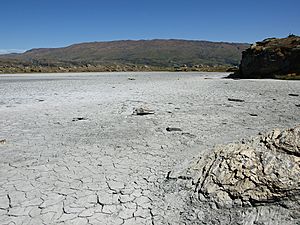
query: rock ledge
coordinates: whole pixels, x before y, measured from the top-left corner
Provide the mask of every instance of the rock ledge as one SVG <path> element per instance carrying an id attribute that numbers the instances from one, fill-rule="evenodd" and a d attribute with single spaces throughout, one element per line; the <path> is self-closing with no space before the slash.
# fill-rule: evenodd
<path id="1" fill-rule="evenodd" d="M 230 78 L 244 78 L 248 79 L 259 78 L 268 78 L 291 79 L 300 79 L 300 36 L 291 35 L 286 38 L 269 38 L 262 41 L 254 44 L 249 48 L 242 53 L 242 59 L 238 71 L 233 74 L 228 77 Z"/>

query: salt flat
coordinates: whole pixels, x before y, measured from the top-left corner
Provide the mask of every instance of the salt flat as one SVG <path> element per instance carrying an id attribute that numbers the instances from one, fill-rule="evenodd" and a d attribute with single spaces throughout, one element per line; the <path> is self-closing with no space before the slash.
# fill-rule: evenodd
<path id="1" fill-rule="evenodd" d="M 245 138 L 276 127 L 290 127 L 300 124 L 300 81 L 262 80 L 235 80 L 221 79 L 228 74 L 220 73 L 148 73 L 103 73 L 0 75 L 0 140 L 7 140 L 0 143 L 0 224 L 81 224 L 182 224 L 180 213 L 180 205 L 168 200 L 168 195 L 164 194 L 162 187 L 169 171 L 194 156 L 210 150 L 215 144 L 226 143 Z M 142 116 L 132 115 L 134 108 L 143 107 L 154 110 L 155 114 Z M 182 131 L 168 132 L 167 127 L 182 129 Z M 229 99 L 241 100 L 245 101 L 230 101 Z"/>

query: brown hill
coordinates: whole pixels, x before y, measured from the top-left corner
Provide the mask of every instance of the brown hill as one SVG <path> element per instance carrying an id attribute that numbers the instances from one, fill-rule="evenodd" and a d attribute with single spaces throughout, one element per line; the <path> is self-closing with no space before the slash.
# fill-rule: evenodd
<path id="1" fill-rule="evenodd" d="M 9 67 L 16 65 L 24 68 L 33 66 L 42 68 L 49 67 L 61 67 L 65 68 L 80 67 L 108 67 L 125 66 L 141 68 L 157 68 L 166 69 L 184 67 L 192 68 L 220 66 L 231 66 L 238 65 L 241 58 L 241 52 L 250 46 L 248 44 L 219 42 L 176 40 L 144 40 L 134 41 L 129 40 L 125 41 L 96 42 L 77 44 L 61 48 L 53 48 L 33 49 L 21 54 L 0 55 L 0 71 L 2 66 L 2 71 L 4 66 Z"/>

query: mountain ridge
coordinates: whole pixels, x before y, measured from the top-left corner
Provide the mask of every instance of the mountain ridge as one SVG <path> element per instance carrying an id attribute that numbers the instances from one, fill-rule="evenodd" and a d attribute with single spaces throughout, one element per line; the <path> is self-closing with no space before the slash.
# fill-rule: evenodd
<path id="1" fill-rule="evenodd" d="M 154 39 L 121 39 L 105 41 L 91 41 L 76 43 L 70 44 L 65 46 L 55 47 L 46 47 L 32 48 L 25 51 L 21 53 L 15 53 L 3 54 L 1 55 L 17 54 L 21 54 L 35 50 L 49 49 L 57 49 L 66 48 L 78 45 L 90 44 L 97 43 L 108 43 L 127 42 L 140 42 L 159 41 L 174 41 L 193 42 L 213 43 L 236 44 L 240 44 L 251 45 L 250 43 L 244 42 L 240 42 L 220 41 L 211 41 L 205 40 L 185 39 L 180 39 L 172 38 L 166 39 L 160 38 L 156 38 Z"/>
<path id="2" fill-rule="evenodd" d="M 68 70 L 73 66 L 77 66 L 81 67 L 91 65 L 90 67 L 97 67 L 100 71 L 100 67 L 122 67 L 127 66 L 132 67 L 168 70 L 184 66 L 188 68 L 211 67 L 230 67 L 239 65 L 243 49 L 244 51 L 251 44 L 243 43 L 217 42 L 198 40 L 170 39 L 153 39 L 151 40 L 119 40 L 109 41 L 77 43 L 65 47 L 53 48 L 37 48 L 31 49 L 23 53 L 4 55 L 0 55 L 0 71 L 4 71 L 4 64 L 8 67 L 16 66 L 21 68 L 32 67 L 40 67 L 40 70 L 50 67 L 62 67 Z M 98 69 L 93 68 L 93 71 Z"/>

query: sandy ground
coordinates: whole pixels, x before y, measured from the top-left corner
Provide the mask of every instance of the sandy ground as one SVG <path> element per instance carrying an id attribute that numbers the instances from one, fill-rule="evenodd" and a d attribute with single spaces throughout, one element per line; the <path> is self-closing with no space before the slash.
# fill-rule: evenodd
<path id="1" fill-rule="evenodd" d="M 169 171 L 201 152 L 210 150 L 215 144 L 231 142 L 277 127 L 290 127 L 300 123 L 300 97 L 288 94 L 300 94 L 300 81 L 260 80 L 234 80 L 220 79 L 227 74 L 217 73 L 91 73 L 79 74 L 0 75 L 0 140 L 7 140 L 0 143 L 0 224 L 30 224 L 34 225 L 65 224 L 79 225 L 92 224 L 180 224 L 180 207 L 174 206 L 176 198 L 168 199 L 161 188 Z M 154 110 L 156 114 L 143 116 L 132 115 L 134 108 L 141 106 Z M 179 128 L 183 131 L 167 132 L 166 127 Z M 228 101 L 228 98 L 241 99 L 245 102 Z"/>

